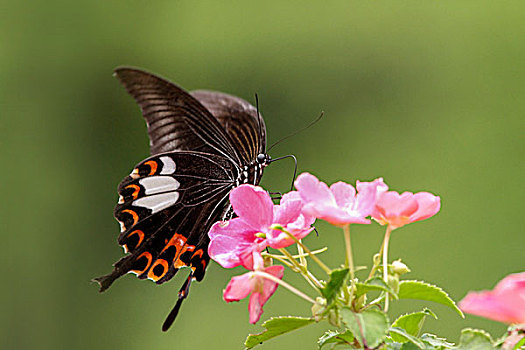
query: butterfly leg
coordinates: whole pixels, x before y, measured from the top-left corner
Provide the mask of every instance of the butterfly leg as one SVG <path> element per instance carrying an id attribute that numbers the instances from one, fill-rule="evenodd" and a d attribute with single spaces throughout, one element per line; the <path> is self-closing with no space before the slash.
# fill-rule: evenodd
<path id="1" fill-rule="evenodd" d="M 182 286 L 178 294 L 178 299 L 174 307 L 169 314 L 164 322 L 162 327 L 162 331 L 166 331 L 170 328 L 178 314 L 182 303 L 184 299 L 188 296 L 191 283 L 193 279 L 193 273 L 190 273 L 184 284 Z"/>

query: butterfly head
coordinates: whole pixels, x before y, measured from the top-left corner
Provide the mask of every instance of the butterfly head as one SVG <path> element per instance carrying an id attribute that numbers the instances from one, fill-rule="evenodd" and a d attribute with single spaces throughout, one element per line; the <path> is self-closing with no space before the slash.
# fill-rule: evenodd
<path id="1" fill-rule="evenodd" d="M 261 166 L 267 166 L 272 160 L 270 156 L 267 154 L 262 153 L 258 154 L 258 155 L 256 160 L 258 165 L 259 164 Z"/>

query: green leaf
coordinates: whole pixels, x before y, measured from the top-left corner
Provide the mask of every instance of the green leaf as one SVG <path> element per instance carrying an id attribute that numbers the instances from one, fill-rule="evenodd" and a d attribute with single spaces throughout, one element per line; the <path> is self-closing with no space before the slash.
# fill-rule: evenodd
<path id="1" fill-rule="evenodd" d="M 324 335 L 320 337 L 318 341 L 319 349 L 321 349 L 324 345 L 332 343 L 339 344 L 350 344 L 354 341 L 354 337 L 352 333 L 348 330 L 347 329 L 344 333 L 340 333 L 337 331 L 333 331 L 329 330 L 331 331 L 327 331 Z"/>
<path id="2" fill-rule="evenodd" d="M 455 303 L 448 295 L 448 294 L 438 287 L 421 281 L 410 280 L 400 281 L 398 297 L 401 299 L 414 299 L 432 301 L 449 307 L 453 309 L 464 319 L 464 315 L 461 310 L 457 307 Z"/>
<path id="3" fill-rule="evenodd" d="M 454 348 L 454 343 L 447 342 L 445 338 L 439 338 L 435 335 L 434 334 L 424 333 L 420 338 L 422 341 L 436 349 L 450 349 Z"/>
<path id="4" fill-rule="evenodd" d="M 272 318 L 264 322 L 262 326 L 266 328 L 266 330 L 259 334 L 250 334 L 247 338 L 245 342 L 246 348 L 250 349 L 263 342 L 270 339 L 280 335 L 311 324 L 315 322 L 313 318 L 306 318 L 300 317 L 286 316 L 284 317 L 280 317 Z"/>
<path id="5" fill-rule="evenodd" d="M 391 338 L 399 343 L 403 343 L 410 342 L 414 344 L 417 348 L 421 349 L 425 349 L 425 344 L 420 340 L 403 329 L 398 327 L 391 327 L 389 330 Z M 401 339 L 401 341 L 397 341 L 396 339 Z"/>
<path id="6" fill-rule="evenodd" d="M 437 317 L 432 311 L 428 309 L 424 309 L 423 311 L 406 314 L 399 317 L 392 325 L 392 327 L 397 327 L 402 329 L 411 336 L 418 337 L 422 328 L 426 316 L 431 316 L 437 319 Z M 409 339 L 401 335 L 391 333 L 393 340 L 397 342 L 404 343 L 409 340 Z"/>
<path id="7" fill-rule="evenodd" d="M 358 313 L 354 313 L 349 307 L 343 307 L 340 312 L 343 323 L 348 327 L 353 334 L 359 341 L 363 345 L 369 348 L 374 348 L 381 344 L 386 337 L 389 326 L 389 322 L 385 313 L 377 310 L 368 310 Z"/>
<path id="8" fill-rule="evenodd" d="M 455 349 L 462 350 L 493 350 L 495 347 L 491 338 L 489 334 L 483 330 L 479 330 L 467 328 L 462 330 L 458 347 Z"/>
<path id="9" fill-rule="evenodd" d="M 343 285 L 349 271 L 348 267 L 343 269 L 337 269 L 333 270 L 330 274 L 330 278 L 328 282 L 325 287 L 320 289 L 322 294 L 327 300 L 329 305 L 333 300 Z"/>
<path id="10" fill-rule="evenodd" d="M 357 298 L 371 291 L 378 291 L 387 292 L 391 295 L 396 299 L 398 299 L 397 293 L 385 283 L 383 279 L 379 277 L 375 277 L 368 280 L 363 283 L 356 283 L 356 292 L 355 294 Z"/>

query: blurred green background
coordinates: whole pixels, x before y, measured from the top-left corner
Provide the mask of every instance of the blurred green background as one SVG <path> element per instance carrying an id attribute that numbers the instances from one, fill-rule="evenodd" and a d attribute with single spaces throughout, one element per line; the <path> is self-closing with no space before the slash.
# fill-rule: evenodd
<path id="1" fill-rule="evenodd" d="M 203 284 L 195 284 L 173 328 L 166 334 L 159 331 L 162 322 L 172 306 L 185 273 L 160 287 L 127 275 L 102 295 L 89 279 L 108 272 L 123 252 L 115 242 L 120 228 L 112 216 L 117 184 L 148 152 L 147 133 L 138 108 L 111 74 L 116 65 L 134 65 L 156 72 L 189 89 L 204 88 L 226 91 L 251 101 L 257 91 L 271 143 L 307 124 L 324 109 L 325 117 L 319 124 L 272 149 L 272 157 L 293 153 L 298 157 L 300 171 L 310 171 L 326 182 L 365 180 L 382 176 L 393 190 L 430 191 L 442 196 L 442 210 L 436 217 L 393 232 L 391 258 L 401 257 L 414 271 L 406 277 L 438 283 L 458 301 L 470 290 L 488 289 L 508 273 L 525 270 L 524 200 L 525 68 L 525 5 L 523 1 L 301 1 L 147 1 L 0 1 L 0 79 L 2 186 L 0 218 L 3 241 L 0 325 L 0 349 L 241 349 L 246 334 L 262 328 L 248 324 L 247 301 L 226 305 L 220 294 L 230 277 L 242 270 L 227 271 L 212 263 Z M 431 305 L 441 319 L 427 321 L 425 329 L 457 341 L 461 327 L 483 327 L 498 338 L 506 326 L 469 315 L 464 321 L 447 308 Z M 357 264 L 370 265 L 370 257 L 379 247 L 384 232 L 378 225 L 354 227 L 353 240 Z M 320 222 L 320 237 L 310 236 L 306 242 L 313 248 L 330 246 L 323 259 L 334 267 L 343 261 L 341 232 Z M 260 346 L 266 349 L 312 349 L 325 327 L 315 325 Z M 309 305 L 281 288 L 265 307 L 264 319 L 278 314 L 309 315 Z M 268 167 L 262 184 L 268 189 L 286 191 L 293 167 L 285 161 Z M 421 303 L 396 303 L 390 316 L 423 307 Z M 310 292 L 300 280 L 287 273 L 286 279 Z"/>

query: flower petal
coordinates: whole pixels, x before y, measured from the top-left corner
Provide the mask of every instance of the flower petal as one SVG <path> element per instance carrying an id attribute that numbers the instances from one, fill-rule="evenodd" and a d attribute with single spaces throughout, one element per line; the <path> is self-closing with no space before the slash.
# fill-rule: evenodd
<path id="1" fill-rule="evenodd" d="M 223 297 L 226 302 L 238 301 L 248 296 L 252 290 L 253 286 L 253 280 L 255 277 L 251 271 L 242 275 L 233 277 L 228 284 L 226 288 L 223 293 Z"/>
<path id="2" fill-rule="evenodd" d="M 255 236 L 258 231 L 254 229 L 241 218 L 235 218 L 225 222 L 218 222 L 213 225 L 208 235 L 211 239 L 208 249 L 208 255 L 222 266 L 226 268 L 230 268 L 238 266 L 242 263 L 241 256 L 245 251 L 250 252 L 254 249 L 260 249 L 259 251 L 266 247 L 261 245 L 263 240 Z"/>
<path id="3" fill-rule="evenodd" d="M 273 203 L 268 193 L 260 187 L 244 184 L 233 189 L 230 195 L 230 201 L 235 212 L 238 216 L 242 218 L 255 229 L 261 231 L 272 223 L 273 215 Z"/>
<path id="4" fill-rule="evenodd" d="M 249 317 L 250 323 L 255 324 L 260 318 L 262 314 L 263 310 L 263 304 L 264 304 L 261 300 L 261 294 L 259 293 L 253 293 L 250 298 L 248 307 L 249 311 Z"/>
<path id="5" fill-rule="evenodd" d="M 414 195 L 414 199 L 418 202 L 418 208 L 416 212 L 411 215 L 410 218 L 411 222 L 423 220 L 428 218 L 436 214 L 440 209 L 440 197 L 427 192 L 419 192 Z"/>
<path id="6" fill-rule="evenodd" d="M 341 181 L 335 183 L 330 186 L 330 190 L 334 196 L 337 206 L 342 209 L 346 209 L 351 210 L 355 202 L 355 198 L 356 192 L 355 188 L 351 185 Z"/>
<path id="7" fill-rule="evenodd" d="M 283 225 L 281 226 L 286 226 L 287 224 L 296 221 L 301 212 L 303 205 L 302 201 L 299 196 L 295 195 L 290 195 L 286 194 L 282 197 L 280 205 L 274 205 L 274 212 L 273 223 Z"/>
<path id="8" fill-rule="evenodd" d="M 295 186 L 298 190 L 302 199 L 306 202 L 323 203 L 330 203 L 334 206 L 336 206 L 335 198 L 332 193 L 328 187 L 325 183 L 319 181 L 315 176 L 308 173 L 303 173 L 299 175 L 295 182 Z"/>
<path id="9" fill-rule="evenodd" d="M 365 217 L 370 215 L 373 210 L 378 197 L 380 195 L 388 190 L 388 186 L 384 183 L 382 178 L 378 178 L 371 182 L 364 182 L 356 181 L 356 187 L 358 191 L 356 200 L 357 204 L 355 210 L 360 213 Z"/>
<path id="10" fill-rule="evenodd" d="M 506 302 L 490 291 L 483 292 L 470 292 L 458 305 L 463 312 L 510 324 L 515 323 L 521 323 L 525 322 L 525 310 L 521 309 L 521 310 L 507 304 Z"/>
<path id="11" fill-rule="evenodd" d="M 394 191 L 389 191 L 381 194 L 377 200 L 375 207 L 372 213 L 372 217 L 382 224 L 389 224 L 394 228 L 398 228 L 406 224 L 410 223 L 410 216 L 416 212 L 418 208 L 418 204 L 412 193 L 406 192 L 400 195 L 400 194 Z"/>
<path id="12" fill-rule="evenodd" d="M 506 277 L 501 281 L 497 285 L 492 291 L 470 292 L 467 295 L 459 304 L 460 309 L 467 313 L 485 317 L 489 319 L 511 324 L 521 324 L 525 323 L 525 272 L 522 273 L 512 274 Z"/>
<path id="13" fill-rule="evenodd" d="M 264 284 L 261 298 L 262 304 L 266 303 L 270 296 L 274 294 L 278 286 L 278 284 L 268 279 L 264 279 Z M 274 265 L 268 267 L 264 269 L 265 272 L 274 276 L 279 279 L 282 279 L 284 272 L 284 266 L 280 265 Z"/>

